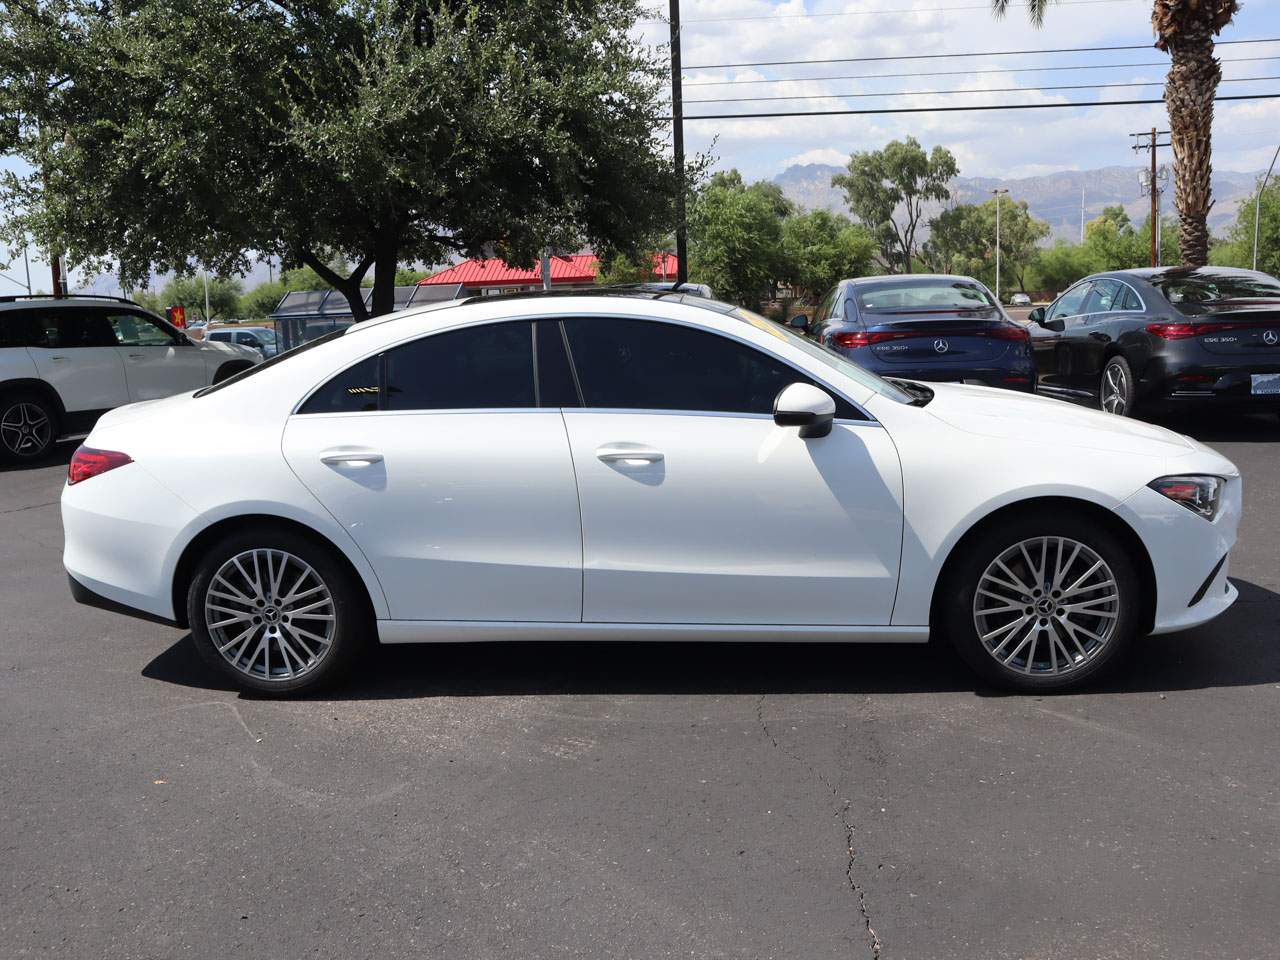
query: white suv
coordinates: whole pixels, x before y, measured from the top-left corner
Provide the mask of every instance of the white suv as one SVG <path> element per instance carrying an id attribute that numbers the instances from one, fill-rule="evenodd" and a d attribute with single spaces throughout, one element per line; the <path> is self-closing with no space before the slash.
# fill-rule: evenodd
<path id="1" fill-rule="evenodd" d="M 128 300 L 106 297 L 51 298 L 14 296 L 0 298 L 0 459 L 25 461 L 41 457 L 61 437 L 87 433 L 102 412 L 136 401 L 160 398 L 214 384 L 263 360 L 260 351 L 228 343 L 200 343 Z"/>

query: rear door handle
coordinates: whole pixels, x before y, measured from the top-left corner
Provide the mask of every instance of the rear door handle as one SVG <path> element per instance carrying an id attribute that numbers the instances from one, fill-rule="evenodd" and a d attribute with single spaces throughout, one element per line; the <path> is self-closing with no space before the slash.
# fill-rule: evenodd
<path id="1" fill-rule="evenodd" d="M 596 455 L 599 460 L 608 463 L 653 463 L 663 461 L 664 457 L 662 452 L 638 443 L 620 442 L 605 444 L 597 448 Z"/>
<path id="2" fill-rule="evenodd" d="M 333 465 L 346 464 L 357 466 L 365 466 L 383 462 L 383 454 L 368 450 L 333 450 L 323 452 L 320 458 L 322 463 Z"/>

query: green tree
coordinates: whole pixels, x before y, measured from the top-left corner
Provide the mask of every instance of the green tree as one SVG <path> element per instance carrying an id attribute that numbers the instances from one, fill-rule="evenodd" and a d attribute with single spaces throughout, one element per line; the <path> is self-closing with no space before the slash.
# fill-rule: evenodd
<path id="1" fill-rule="evenodd" d="M 765 191 L 743 188 L 740 176 L 735 185 L 730 178 L 713 179 L 696 197 L 688 212 L 690 276 L 710 285 L 719 297 L 755 309 L 781 273 L 781 222 L 774 199 Z"/>
<path id="2" fill-rule="evenodd" d="M 995 261 L 997 200 L 993 198 L 979 205 L 959 205 L 930 220 L 930 236 L 924 247 L 923 255 L 930 268 L 938 272 L 970 275 L 995 288 Z M 1027 202 L 1000 198 L 1000 285 L 1002 290 L 1017 288 L 1025 291 L 1028 268 L 1037 257 L 1040 243 L 1051 233 L 1048 224 L 1031 216 Z"/>
<path id="3" fill-rule="evenodd" d="M 880 264 L 888 271 L 910 273 L 916 249 L 916 235 L 926 201 L 944 201 L 950 198 L 949 182 L 958 175 L 958 167 L 952 153 L 937 145 L 928 155 L 914 138 L 909 137 L 904 141 L 893 141 L 880 150 L 851 154 L 845 173 L 832 177 L 832 185 L 843 190 L 846 203 L 852 213 L 870 232 L 878 244 Z"/>
<path id="4" fill-rule="evenodd" d="M 815 300 L 841 279 L 866 275 L 872 271 L 876 244 L 865 228 L 842 217 L 823 210 L 794 214 L 781 221 L 781 240 L 783 259 L 782 277 L 800 296 Z"/>
<path id="5" fill-rule="evenodd" d="M 184 306 L 189 318 L 198 318 L 206 320 L 227 319 L 237 317 L 242 289 L 241 281 L 233 278 L 208 278 L 208 298 L 209 310 L 206 315 L 205 284 L 201 277 L 174 277 L 164 285 L 159 295 L 160 310 L 172 306 Z"/>
<path id="6" fill-rule="evenodd" d="M 1255 214 L 1257 209 L 1258 193 L 1256 189 L 1252 195 L 1241 202 L 1236 219 L 1229 230 L 1225 242 L 1214 246 L 1211 255 L 1212 262 L 1218 265 L 1252 269 L 1253 260 Z M 1259 224 L 1257 269 L 1274 276 L 1280 275 L 1280 183 L 1272 182 L 1261 194 L 1261 216 L 1255 221 Z"/>
<path id="7" fill-rule="evenodd" d="M 283 280 L 278 280 L 264 282 L 245 293 L 240 300 L 239 312 L 242 317 L 248 319 L 265 319 L 271 315 L 287 291 Z"/>
<path id="8" fill-rule="evenodd" d="M 300 6 L 269 0 L 142 0 L 120 5 L 86 0 L 26 0 L 0 8 L 0 152 L 21 156 L 32 170 L 4 173 L 0 240 L 29 234 L 43 247 L 65 250 L 75 265 L 116 265 L 123 283 L 142 284 L 152 272 L 190 272 L 198 263 L 223 276 L 244 273 L 252 256 L 273 255 L 289 266 L 305 265 L 346 296 L 357 319 L 366 315 L 360 283 L 373 270 L 373 314 L 392 309 L 395 272 L 400 263 L 440 262 L 449 250 L 530 265 L 548 248 L 630 249 L 670 223 L 675 173 L 666 152 L 665 62 L 631 30 L 647 11 L 638 0 L 580 0 L 574 3 L 455 0 L 345 0 Z M 335 252 L 353 265 L 345 276 L 329 268 Z"/>

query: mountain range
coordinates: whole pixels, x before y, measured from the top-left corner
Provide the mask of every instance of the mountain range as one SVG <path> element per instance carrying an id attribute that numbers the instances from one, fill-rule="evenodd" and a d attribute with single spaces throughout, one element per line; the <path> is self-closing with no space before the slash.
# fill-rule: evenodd
<path id="1" fill-rule="evenodd" d="M 1141 195 L 1138 167 L 1112 166 L 1092 170 L 1055 172 L 1033 177 L 1013 179 L 957 177 L 950 186 L 954 203 L 978 203 L 990 199 L 992 189 L 1008 188 L 1010 199 L 1027 201 L 1031 215 L 1050 223 L 1052 239 L 1080 240 L 1081 196 L 1083 187 L 1085 221 L 1097 217 L 1105 206 L 1121 204 L 1135 223 L 1142 223 L 1149 214 L 1149 199 Z M 842 192 L 830 185 L 832 176 L 845 171 L 842 167 L 825 164 L 793 165 L 772 179 L 789 199 L 806 209 L 824 209 L 847 214 Z M 1254 193 L 1259 174 L 1216 170 L 1212 181 L 1215 204 L 1209 218 L 1210 229 L 1219 236 L 1233 223 L 1240 202 Z M 1173 190 L 1170 182 L 1161 201 L 1165 216 L 1173 212 Z M 942 203 L 925 204 L 925 222 L 942 210 Z"/>

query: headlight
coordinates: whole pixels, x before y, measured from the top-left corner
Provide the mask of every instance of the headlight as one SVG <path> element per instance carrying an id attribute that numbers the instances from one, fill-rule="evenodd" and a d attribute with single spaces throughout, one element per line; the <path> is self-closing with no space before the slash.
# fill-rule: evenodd
<path id="1" fill-rule="evenodd" d="M 1220 503 L 1220 495 L 1225 482 L 1222 478 L 1214 476 L 1188 475 L 1161 477 L 1148 483 L 1148 487 L 1211 521 L 1216 517 Z"/>

